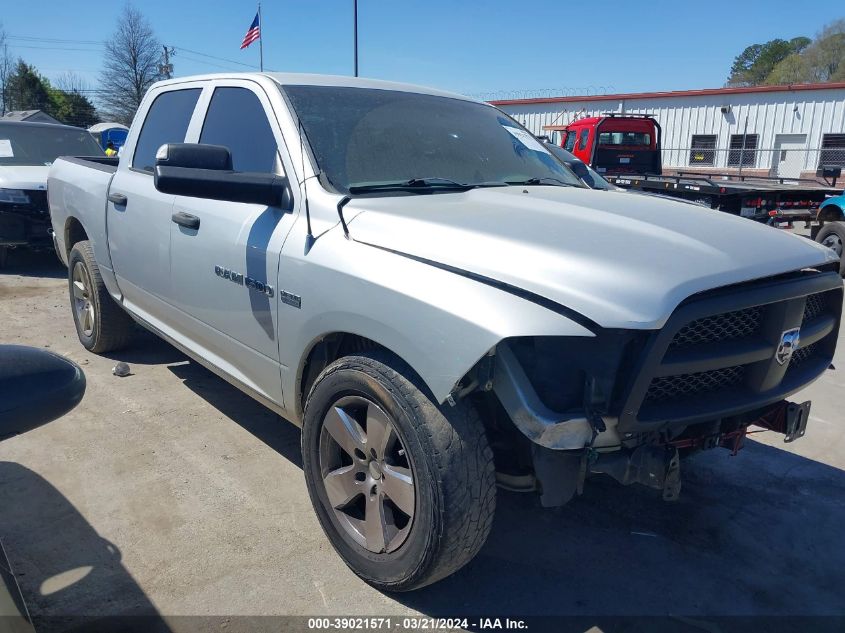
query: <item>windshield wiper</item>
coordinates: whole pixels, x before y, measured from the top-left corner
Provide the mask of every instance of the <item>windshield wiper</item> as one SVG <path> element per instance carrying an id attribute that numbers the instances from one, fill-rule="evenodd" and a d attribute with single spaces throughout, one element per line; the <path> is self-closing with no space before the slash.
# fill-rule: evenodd
<path id="1" fill-rule="evenodd" d="M 466 191 L 474 188 L 507 186 L 508 183 L 502 182 L 461 183 L 450 179 L 438 177 L 430 177 L 428 178 L 413 178 L 409 180 L 365 185 L 354 185 L 349 187 L 349 193 L 354 194 L 385 191 L 404 191 L 409 192 L 441 190 L 452 191 Z"/>
<path id="2" fill-rule="evenodd" d="M 507 185 L 545 185 L 556 186 L 575 187 L 579 187 L 579 185 L 569 183 L 553 177 L 546 177 L 538 178 L 536 177 L 521 181 L 508 181 Z"/>

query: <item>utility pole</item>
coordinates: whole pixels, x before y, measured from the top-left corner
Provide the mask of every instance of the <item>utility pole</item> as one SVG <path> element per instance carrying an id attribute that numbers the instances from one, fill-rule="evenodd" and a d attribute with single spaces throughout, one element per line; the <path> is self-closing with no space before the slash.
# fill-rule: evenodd
<path id="1" fill-rule="evenodd" d="M 163 46 L 164 51 L 163 56 L 163 63 L 159 65 L 159 74 L 165 79 L 171 79 L 173 72 L 173 66 L 170 62 L 171 56 L 175 56 L 176 52 L 174 48 L 166 46 Z"/>
<path id="2" fill-rule="evenodd" d="M 358 77 L 358 0 L 353 0 L 354 16 L 354 76 Z"/>

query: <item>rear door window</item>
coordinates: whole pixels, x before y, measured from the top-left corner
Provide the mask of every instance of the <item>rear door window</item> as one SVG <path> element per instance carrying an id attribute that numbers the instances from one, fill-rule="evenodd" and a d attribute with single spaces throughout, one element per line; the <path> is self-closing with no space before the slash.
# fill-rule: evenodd
<path id="1" fill-rule="evenodd" d="M 152 172 L 155 162 L 155 156 L 158 149 L 164 144 L 184 142 L 190 121 L 201 91 L 199 88 L 176 90 L 165 92 L 156 97 L 147 114 L 136 145 L 132 166 L 137 169 Z"/>
<path id="2" fill-rule="evenodd" d="M 225 146 L 230 150 L 234 170 L 242 172 L 260 172 L 271 173 L 275 171 L 278 149 L 276 141 L 265 111 L 257 95 L 247 88 L 231 87 L 220 87 L 215 89 L 206 116 L 199 143 Z"/>

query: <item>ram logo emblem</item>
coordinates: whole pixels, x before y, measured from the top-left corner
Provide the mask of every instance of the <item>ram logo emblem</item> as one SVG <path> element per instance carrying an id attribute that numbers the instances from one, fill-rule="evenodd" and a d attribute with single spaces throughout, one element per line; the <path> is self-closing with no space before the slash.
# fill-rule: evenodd
<path id="1" fill-rule="evenodd" d="M 780 366 L 789 362 L 793 354 L 798 347 L 800 339 L 800 328 L 793 328 L 782 333 L 779 344 L 776 351 L 775 357 Z"/>

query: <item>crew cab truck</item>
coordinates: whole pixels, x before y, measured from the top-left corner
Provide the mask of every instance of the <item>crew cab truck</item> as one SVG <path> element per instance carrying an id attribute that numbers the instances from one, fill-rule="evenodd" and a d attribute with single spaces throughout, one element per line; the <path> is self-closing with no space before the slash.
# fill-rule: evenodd
<path id="1" fill-rule="evenodd" d="M 654 115 L 609 113 L 602 116 L 581 118 L 567 125 L 548 126 L 546 130 L 560 132 L 561 146 L 601 174 L 612 184 L 632 190 L 671 196 L 695 202 L 716 209 L 772 225 L 791 224 L 803 221 L 811 231 L 811 238 L 823 243 L 831 233 L 845 232 L 845 225 L 824 229 L 825 223 L 845 221 L 841 213 L 821 212 L 821 206 L 827 198 L 838 193 L 832 188 L 841 172 L 838 168 L 825 168 L 817 174 L 825 180 L 802 180 L 730 174 L 711 174 L 692 171 L 681 171 L 676 174 L 663 174 L 661 161 L 662 131 Z M 692 150 L 694 156 L 703 157 L 709 150 Z"/>
<path id="2" fill-rule="evenodd" d="M 70 306 L 80 341 L 89 351 L 105 352 L 130 343 L 135 320 L 302 429 L 303 469 L 315 512 L 332 545 L 356 574 L 383 590 L 410 590 L 433 582 L 459 569 L 479 551 L 492 525 L 497 484 L 537 492 L 544 506 L 564 505 L 596 473 L 654 487 L 673 500 L 680 488 L 680 459 L 695 450 L 722 445 L 737 451 L 751 423 L 797 438 L 804 433 L 809 405 L 785 400 L 827 370 L 832 359 L 842 310 L 842 282 L 833 250 L 769 227 L 670 200 L 588 189 L 526 130 L 492 106 L 439 90 L 346 77 L 253 73 L 186 78 L 158 83 L 144 97 L 119 160 L 62 158 L 51 169 L 48 192 L 53 226 L 68 268 Z"/>

